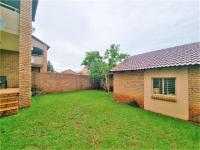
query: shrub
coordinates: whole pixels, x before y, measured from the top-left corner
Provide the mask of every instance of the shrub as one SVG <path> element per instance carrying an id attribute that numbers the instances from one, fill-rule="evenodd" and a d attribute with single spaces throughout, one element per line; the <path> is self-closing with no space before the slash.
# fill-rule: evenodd
<path id="1" fill-rule="evenodd" d="M 127 104 L 133 107 L 139 107 L 139 105 L 136 100 L 132 100 Z"/>
<path id="2" fill-rule="evenodd" d="M 36 87 L 32 87 L 32 94 L 33 96 L 40 95 L 41 95 L 40 88 L 35 86 Z"/>

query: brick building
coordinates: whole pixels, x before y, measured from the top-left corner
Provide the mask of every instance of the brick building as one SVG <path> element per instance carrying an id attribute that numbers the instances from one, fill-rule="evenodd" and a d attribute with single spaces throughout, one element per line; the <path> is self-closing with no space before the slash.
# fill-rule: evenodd
<path id="1" fill-rule="evenodd" d="M 1 16 L 0 39 L 0 70 L 1 88 L 14 88 L 18 89 L 19 93 L 19 105 L 21 108 L 25 107 L 29 107 L 31 104 L 31 70 L 34 72 L 47 72 L 47 51 L 49 48 L 49 46 L 34 36 L 32 36 L 32 21 L 35 21 L 36 10 L 37 8 L 38 0 L 19 0 L 11 1 L 3 0 L 0 2 Z"/>
<path id="2" fill-rule="evenodd" d="M 32 47 L 31 64 L 32 72 L 37 72 L 46 73 L 47 71 L 47 52 L 50 47 L 45 43 L 36 37 L 34 36 L 32 36 Z"/>
<path id="3" fill-rule="evenodd" d="M 115 100 L 121 102 L 125 102 L 127 103 L 131 100 L 136 100 L 140 106 L 148 110 L 159 113 L 186 120 L 190 120 L 200 122 L 200 42 L 196 42 L 198 43 L 193 43 L 164 49 L 142 54 L 136 55 L 131 57 L 112 69 L 114 76 L 114 90 L 113 95 Z"/>

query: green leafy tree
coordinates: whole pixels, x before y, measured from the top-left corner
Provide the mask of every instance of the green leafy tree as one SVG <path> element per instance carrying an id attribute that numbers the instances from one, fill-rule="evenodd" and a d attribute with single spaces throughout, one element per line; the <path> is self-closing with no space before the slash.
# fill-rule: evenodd
<path id="1" fill-rule="evenodd" d="M 109 78 L 110 74 L 110 70 L 125 59 L 127 59 L 129 55 L 118 52 L 120 51 L 120 46 L 118 45 L 112 44 L 109 49 L 106 49 L 104 56 L 101 56 L 99 51 L 94 51 L 86 52 L 86 56 L 81 65 L 87 66 L 89 70 L 89 74 L 92 79 L 94 79 L 98 80 L 102 78 L 106 78 L 105 79 L 106 88 L 109 92 L 110 84 Z"/>
<path id="2" fill-rule="evenodd" d="M 120 46 L 118 45 L 112 44 L 109 49 L 106 49 L 106 51 L 104 55 L 104 59 L 107 63 L 109 70 L 110 70 L 118 64 L 129 57 L 129 55 L 124 53 L 120 53 Z"/>
<path id="3" fill-rule="evenodd" d="M 106 66 L 102 68 L 104 68 L 104 76 L 105 80 L 106 88 L 109 92 L 110 88 L 110 75 L 109 73 L 112 68 L 116 66 L 121 62 L 129 57 L 129 55 L 124 53 L 120 53 L 120 45 L 112 44 L 109 49 L 106 49 L 106 51 L 104 55 L 104 61 L 106 62 Z"/>
<path id="4" fill-rule="evenodd" d="M 99 83 L 103 73 L 102 65 L 103 63 L 103 58 L 98 51 L 89 51 L 91 52 L 86 52 L 86 54 L 85 58 L 82 63 L 81 65 L 83 65 L 87 67 L 89 71 L 89 75 L 93 82 L 93 85 L 97 86 Z"/>
<path id="5" fill-rule="evenodd" d="M 47 71 L 50 72 L 55 72 L 54 68 L 51 62 L 48 60 L 47 65 Z"/>

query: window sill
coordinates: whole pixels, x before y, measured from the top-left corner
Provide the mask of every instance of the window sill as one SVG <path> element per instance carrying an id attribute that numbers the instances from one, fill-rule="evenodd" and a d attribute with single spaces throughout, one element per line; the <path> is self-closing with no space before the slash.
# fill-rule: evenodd
<path id="1" fill-rule="evenodd" d="M 168 95 L 164 95 L 154 94 L 156 95 L 152 95 L 151 98 L 157 100 L 162 100 L 167 101 L 176 102 L 176 96 Z"/>

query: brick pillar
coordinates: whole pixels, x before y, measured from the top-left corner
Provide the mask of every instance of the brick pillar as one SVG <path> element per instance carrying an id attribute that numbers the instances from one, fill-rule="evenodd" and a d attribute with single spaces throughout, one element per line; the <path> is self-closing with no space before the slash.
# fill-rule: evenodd
<path id="1" fill-rule="evenodd" d="M 20 32 L 19 34 L 20 38 L 19 58 L 19 104 L 20 108 L 29 107 L 30 107 L 31 103 L 31 52 L 32 42 L 31 38 L 32 32 L 32 0 L 20 0 L 20 28 L 19 26 Z"/>
<path id="2" fill-rule="evenodd" d="M 194 67 L 189 67 L 188 72 L 188 78 L 189 94 L 189 120 L 200 123 L 200 67 L 198 66 Z"/>

